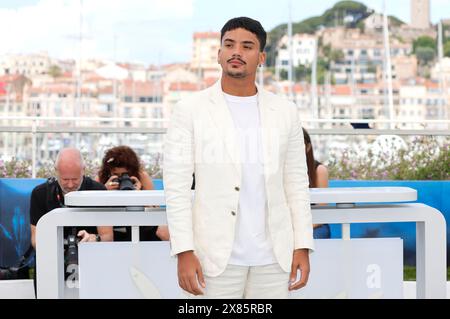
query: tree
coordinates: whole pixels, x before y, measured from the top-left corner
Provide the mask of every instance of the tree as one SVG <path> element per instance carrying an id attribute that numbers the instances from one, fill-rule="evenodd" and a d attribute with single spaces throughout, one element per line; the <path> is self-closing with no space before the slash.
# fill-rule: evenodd
<path id="1" fill-rule="evenodd" d="M 435 52 L 432 48 L 428 47 L 418 47 L 416 50 L 416 55 L 418 60 L 420 64 L 424 65 L 428 65 L 435 57 Z"/>
<path id="2" fill-rule="evenodd" d="M 445 43 L 444 48 L 444 56 L 446 57 L 450 57 L 450 40 L 449 40 Z"/>
<path id="3" fill-rule="evenodd" d="M 413 52 L 416 53 L 418 53 L 415 51 L 419 48 L 429 48 L 433 49 L 434 52 L 436 52 L 436 40 L 428 36 L 422 36 L 418 38 L 413 42 Z"/>
<path id="4" fill-rule="evenodd" d="M 284 69 L 282 69 L 281 71 L 280 69 L 279 77 L 280 75 L 280 80 L 287 80 L 288 78 L 288 71 Z"/>
<path id="5" fill-rule="evenodd" d="M 355 1 L 339 1 L 331 8 L 327 10 L 320 16 L 314 16 L 293 24 L 293 34 L 302 33 L 314 34 L 319 29 L 323 27 L 332 27 L 336 25 L 342 25 L 342 19 L 346 16 L 352 16 L 353 20 L 350 24 L 346 25 L 346 27 L 355 27 L 358 23 L 368 17 L 368 16 L 374 12 L 368 8 L 363 4 Z M 268 40 L 266 48 L 267 56 L 266 64 L 270 66 L 275 65 L 277 44 L 282 37 L 286 34 L 287 28 L 287 24 L 280 24 L 268 33 Z"/>
<path id="6" fill-rule="evenodd" d="M 311 73 L 311 68 L 303 65 L 300 65 L 295 68 L 295 78 L 297 82 L 307 81 L 308 82 L 310 81 Z"/>
<path id="7" fill-rule="evenodd" d="M 369 73 L 373 73 L 374 75 L 377 71 L 377 66 L 371 61 L 369 61 L 367 67 L 367 72 Z"/>
<path id="8" fill-rule="evenodd" d="M 330 54 L 330 57 L 331 61 L 336 62 L 342 62 L 344 60 L 345 56 L 343 51 L 341 50 L 332 50 Z"/>
<path id="9" fill-rule="evenodd" d="M 51 65 L 49 68 L 48 73 L 51 77 L 55 78 L 60 76 L 62 75 L 62 71 L 60 67 L 56 65 Z"/>

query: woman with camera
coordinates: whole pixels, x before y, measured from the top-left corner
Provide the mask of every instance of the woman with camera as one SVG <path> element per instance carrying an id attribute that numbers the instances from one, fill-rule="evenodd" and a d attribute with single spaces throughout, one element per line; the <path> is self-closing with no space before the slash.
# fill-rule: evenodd
<path id="1" fill-rule="evenodd" d="M 107 150 L 103 158 L 101 167 L 98 176 L 98 180 L 109 190 L 119 190 L 122 181 L 127 179 L 127 177 L 131 180 L 135 190 L 150 190 L 154 189 L 151 178 L 143 168 L 137 155 L 134 150 L 127 146 L 118 146 Z"/>
<path id="2" fill-rule="evenodd" d="M 104 184 L 107 190 L 150 190 L 154 189 L 151 177 L 145 171 L 137 154 L 129 146 L 118 146 L 110 149 L 105 152 L 97 179 L 100 183 Z M 168 226 L 164 226 L 154 227 L 146 226 L 140 228 L 140 240 L 169 240 Z M 129 239 L 129 228 L 127 228 L 127 234 L 123 240 Z M 119 239 L 117 235 L 115 238 Z"/>

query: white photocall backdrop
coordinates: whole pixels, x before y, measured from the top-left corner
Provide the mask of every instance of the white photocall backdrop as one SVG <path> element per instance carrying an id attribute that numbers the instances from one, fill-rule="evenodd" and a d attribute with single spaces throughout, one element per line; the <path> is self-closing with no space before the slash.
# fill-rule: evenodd
<path id="1" fill-rule="evenodd" d="M 365 299 L 392 298 L 403 298 L 403 241 L 398 238 L 377 238 L 375 239 L 354 239 L 350 240 L 334 239 L 315 240 L 316 250 L 310 255 L 311 273 L 307 287 L 291 293 L 289 298 L 361 298 Z M 136 243 L 129 242 L 87 243 L 79 245 L 79 298 L 185 298 L 178 285 L 176 263 L 176 259 L 169 256 L 169 242 L 140 242 Z"/>

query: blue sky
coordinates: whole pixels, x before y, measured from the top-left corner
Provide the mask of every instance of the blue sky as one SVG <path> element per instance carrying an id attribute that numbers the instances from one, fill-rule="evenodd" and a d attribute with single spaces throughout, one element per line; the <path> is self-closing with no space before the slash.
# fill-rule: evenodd
<path id="1" fill-rule="evenodd" d="M 267 30 L 287 21 L 289 0 L 231 0 L 225 1 L 203 0 L 83 0 L 84 24 L 83 56 L 111 59 L 115 57 L 119 60 L 158 64 L 162 63 L 185 62 L 190 59 L 192 43 L 192 33 L 198 31 L 218 31 L 227 20 L 236 16 L 249 16 L 259 20 Z M 0 0 L 0 27 L 2 31 L 2 40 L 0 44 L 0 53 L 22 53 L 48 51 L 51 56 L 66 58 L 77 58 L 79 43 L 77 39 L 79 32 L 80 0 Z M 337 2 L 333 0 L 292 0 L 292 19 L 297 21 L 320 14 Z M 409 6 L 410 0 L 386 0 L 388 12 L 409 23 Z M 431 0 L 431 20 L 436 23 L 440 18 L 450 18 L 450 0 Z M 362 3 L 377 11 L 381 11 L 382 0 L 363 0 Z"/>

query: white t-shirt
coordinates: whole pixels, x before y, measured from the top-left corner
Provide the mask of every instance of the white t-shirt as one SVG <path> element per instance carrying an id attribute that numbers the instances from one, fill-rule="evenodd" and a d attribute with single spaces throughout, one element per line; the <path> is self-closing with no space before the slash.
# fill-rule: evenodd
<path id="1" fill-rule="evenodd" d="M 247 266 L 255 266 L 272 264 L 276 262 L 268 229 L 267 214 L 267 201 L 265 185 L 261 131 L 260 119 L 257 95 L 249 97 L 242 97 L 232 96 L 224 93 L 225 98 L 233 119 L 235 127 L 238 133 L 237 136 L 240 149 L 240 156 L 242 172 L 242 178 L 240 188 L 239 206 L 237 216 L 235 238 L 229 264 Z"/>

